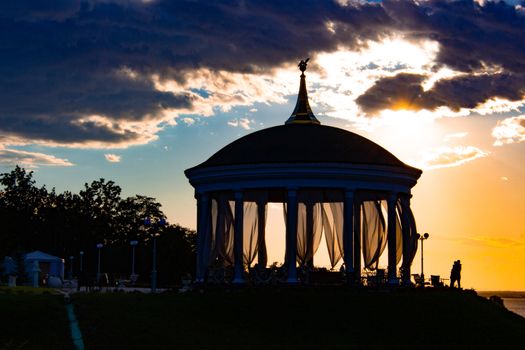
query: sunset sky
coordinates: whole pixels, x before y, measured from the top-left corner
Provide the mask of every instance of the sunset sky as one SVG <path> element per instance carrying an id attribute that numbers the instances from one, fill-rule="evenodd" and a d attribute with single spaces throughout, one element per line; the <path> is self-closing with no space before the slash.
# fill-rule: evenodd
<path id="1" fill-rule="evenodd" d="M 431 234 L 425 245 L 425 272 L 448 278 L 454 259 L 462 260 L 462 286 L 482 290 L 525 290 L 525 65 L 525 2 L 517 1 L 362 1 L 188 1 L 138 0 L 36 1 L 0 2 L 0 172 L 11 171 L 16 164 L 34 171 L 38 186 L 78 192 L 85 183 L 101 178 L 113 180 L 123 188 L 123 195 L 146 194 L 161 202 L 169 221 L 195 229 L 196 211 L 193 190 L 183 173 L 235 139 L 262 128 L 283 124 L 293 110 L 299 83 L 298 59 L 310 57 L 306 82 L 312 108 L 320 123 L 347 129 L 375 141 L 406 163 L 425 171 L 413 191 L 412 205 L 419 231 Z M 284 226 L 281 206 L 269 206 L 270 261 L 281 260 L 284 253 Z M 320 251 L 316 264 L 328 265 L 326 254 Z M 412 272 L 421 270 L 417 253 Z"/>

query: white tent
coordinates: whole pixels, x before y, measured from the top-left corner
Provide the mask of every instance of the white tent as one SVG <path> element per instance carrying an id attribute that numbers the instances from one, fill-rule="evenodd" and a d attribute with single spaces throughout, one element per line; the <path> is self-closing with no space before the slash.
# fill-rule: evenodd
<path id="1" fill-rule="evenodd" d="M 41 273 L 45 275 L 60 277 L 62 280 L 64 277 L 64 259 L 39 251 L 36 251 L 25 254 L 24 260 L 26 272 L 30 272 L 33 265 L 36 260 L 38 262 Z"/>

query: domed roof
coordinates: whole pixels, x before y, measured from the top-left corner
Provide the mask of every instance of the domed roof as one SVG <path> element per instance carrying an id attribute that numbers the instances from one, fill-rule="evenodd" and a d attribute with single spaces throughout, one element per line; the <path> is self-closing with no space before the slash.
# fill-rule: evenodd
<path id="1" fill-rule="evenodd" d="M 405 164 L 381 146 L 357 134 L 338 128 L 316 124 L 291 123 L 261 130 L 247 135 L 227 145 L 201 164 L 194 168 L 202 168 L 219 166 L 273 163 L 341 163 L 379 165 L 415 169 Z"/>
<path id="2" fill-rule="evenodd" d="M 189 170 L 220 166 L 257 164 L 302 163 L 335 163 L 376 165 L 406 168 L 421 174 L 420 170 L 406 165 L 392 154 L 377 144 L 357 134 L 338 128 L 321 125 L 313 113 L 309 105 L 304 73 L 308 60 L 301 60 L 299 67 L 301 71 L 299 93 L 294 111 L 284 125 L 264 129 L 245 136 L 231 143 L 220 150 L 203 163 Z"/>

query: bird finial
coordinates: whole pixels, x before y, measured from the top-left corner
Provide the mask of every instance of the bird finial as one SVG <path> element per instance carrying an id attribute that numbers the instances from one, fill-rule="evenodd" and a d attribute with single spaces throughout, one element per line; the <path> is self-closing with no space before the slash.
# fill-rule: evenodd
<path id="1" fill-rule="evenodd" d="M 301 60 L 298 66 L 299 67 L 301 72 L 304 74 L 305 69 L 306 71 L 308 60 L 309 62 L 309 58 L 304 59 L 306 60 Z"/>
<path id="2" fill-rule="evenodd" d="M 309 105 L 307 92 L 306 85 L 306 78 L 304 72 L 306 69 L 309 58 L 300 61 L 298 65 L 302 73 L 300 77 L 300 83 L 299 92 L 297 98 L 297 102 L 294 110 L 291 115 L 285 123 L 286 124 L 320 124 L 313 113 Z"/>

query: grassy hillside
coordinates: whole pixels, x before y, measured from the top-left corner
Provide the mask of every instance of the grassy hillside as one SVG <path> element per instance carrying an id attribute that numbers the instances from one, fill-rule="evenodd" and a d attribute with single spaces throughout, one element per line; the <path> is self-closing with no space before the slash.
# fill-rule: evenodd
<path id="1" fill-rule="evenodd" d="M 87 348 L 98 349 L 122 348 L 135 349 L 337 349 L 432 348 L 509 348 L 521 343 L 525 337 L 525 319 L 518 316 L 470 292 L 431 289 L 386 291 L 352 290 L 336 288 L 306 289 L 301 288 L 213 291 L 183 295 L 168 294 L 158 295 L 127 294 L 83 295 L 75 296 L 74 302 Z"/>
<path id="2" fill-rule="evenodd" d="M 184 295 L 174 294 L 147 295 L 143 294 L 86 294 L 72 296 L 87 349 L 319 349 L 407 349 L 418 348 L 431 349 L 518 348 L 525 338 L 525 319 L 470 292 L 428 289 L 422 290 L 356 290 L 328 287 L 315 289 L 298 287 L 275 289 L 213 290 Z M 12 289 L 0 288 L 0 350 L 13 349 L 72 349 L 63 298 L 45 291 L 36 295 L 32 289 Z"/>
<path id="3" fill-rule="evenodd" d="M 45 289 L 35 289 L 28 287 L 18 287 L 14 288 L 0 287 L 0 350 L 23 349 L 72 349 L 66 311 L 64 307 L 63 297 L 59 295 L 52 295 L 53 290 Z"/>

